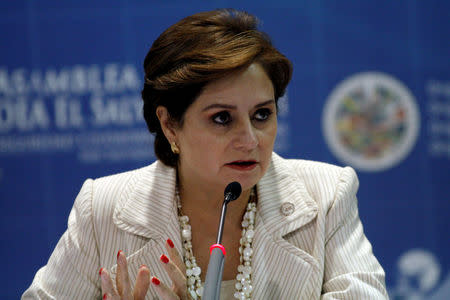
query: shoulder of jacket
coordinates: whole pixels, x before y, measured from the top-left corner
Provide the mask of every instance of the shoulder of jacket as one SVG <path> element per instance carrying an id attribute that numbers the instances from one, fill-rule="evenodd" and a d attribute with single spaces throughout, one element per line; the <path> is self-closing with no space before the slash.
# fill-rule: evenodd
<path id="1" fill-rule="evenodd" d="M 297 176 L 303 179 L 307 178 L 311 178 L 312 175 L 314 178 L 327 177 L 329 181 L 329 179 L 334 178 L 339 178 L 341 174 L 346 168 L 339 166 L 323 162 L 309 160 L 297 159 L 284 159 L 287 163 L 293 170 Z"/>
<path id="2" fill-rule="evenodd" d="M 136 169 L 126 171 L 101 177 L 93 179 L 93 181 L 94 185 L 99 186 L 105 185 L 125 183 L 133 177 L 138 176 L 150 170 L 154 164 L 155 163 Z"/>
<path id="3" fill-rule="evenodd" d="M 135 185 L 142 177 L 151 172 L 154 167 L 155 163 L 153 163 L 144 167 L 119 173 L 93 179 L 88 179 L 83 186 L 83 190 L 86 184 L 90 182 L 87 193 L 89 194 L 84 197 L 90 197 L 91 208 L 94 219 L 99 218 L 111 217 L 117 203 L 121 197 L 123 197 L 124 193 L 130 193 L 133 189 Z"/>
<path id="4" fill-rule="evenodd" d="M 302 182 L 310 195 L 322 208 L 327 209 L 332 205 L 336 199 L 344 195 L 349 196 L 356 193 L 359 183 L 356 173 L 351 167 L 343 167 L 323 162 L 298 159 L 284 159 L 286 167 L 291 168 L 292 175 Z"/>

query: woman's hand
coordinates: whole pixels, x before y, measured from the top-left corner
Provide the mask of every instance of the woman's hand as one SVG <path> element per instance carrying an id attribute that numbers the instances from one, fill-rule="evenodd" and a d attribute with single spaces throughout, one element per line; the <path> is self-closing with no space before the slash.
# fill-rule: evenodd
<path id="1" fill-rule="evenodd" d="M 116 282 L 117 290 L 115 289 L 111 278 L 108 272 L 104 269 L 100 269 L 102 287 L 103 299 L 126 300 L 139 300 L 144 299 L 151 281 L 153 287 L 160 298 L 165 300 L 180 299 L 191 299 L 187 293 L 186 280 L 186 272 L 184 263 L 180 255 L 175 249 L 172 241 L 168 239 L 165 246 L 168 252 L 169 257 L 163 254 L 160 258 L 161 263 L 172 281 L 172 287 L 170 288 L 154 276 L 150 280 L 150 271 L 147 266 L 142 265 L 139 269 L 135 285 L 133 291 L 131 288 L 131 283 L 129 278 L 126 258 L 123 252 L 119 250 L 117 261 L 117 271 Z"/>
<path id="2" fill-rule="evenodd" d="M 125 254 L 120 250 L 117 256 L 117 268 L 116 283 L 117 289 L 114 287 L 113 282 L 107 270 L 102 268 L 100 271 L 103 299 L 122 300 L 143 300 L 148 290 L 150 282 L 150 272 L 147 266 L 142 265 L 139 269 L 134 289 L 131 289 L 131 285 L 128 273 L 128 269 Z"/>
<path id="3" fill-rule="evenodd" d="M 161 255 L 160 260 L 172 281 L 172 287 L 170 288 L 164 284 L 160 282 L 157 277 L 151 277 L 152 284 L 155 290 L 161 299 L 167 300 L 178 299 L 191 299 L 187 293 L 186 276 L 186 272 L 185 265 L 182 258 L 178 252 L 174 247 L 173 243 L 169 238 L 165 245 L 168 252 L 169 258 L 165 254 Z"/>

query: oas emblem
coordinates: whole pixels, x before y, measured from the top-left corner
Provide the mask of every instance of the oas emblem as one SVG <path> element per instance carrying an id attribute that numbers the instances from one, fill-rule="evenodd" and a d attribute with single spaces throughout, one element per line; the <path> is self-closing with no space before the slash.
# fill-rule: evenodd
<path id="1" fill-rule="evenodd" d="M 354 75 L 337 85 L 328 98 L 324 108 L 322 121 L 324 136 L 331 150 L 338 159 L 358 169 L 368 171 L 380 171 L 394 166 L 406 157 L 414 145 L 418 134 L 420 123 L 419 115 L 413 95 L 402 83 L 391 76 L 377 72 L 366 72 Z"/>

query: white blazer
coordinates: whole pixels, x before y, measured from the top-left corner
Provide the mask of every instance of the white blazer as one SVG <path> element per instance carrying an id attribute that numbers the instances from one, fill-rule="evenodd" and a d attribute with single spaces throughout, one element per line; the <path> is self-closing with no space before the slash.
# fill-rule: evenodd
<path id="1" fill-rule="evenodd" d="M 383 270 L 373 254 L 371 245 L 364 235 L 358 212 L 356 195 L 358 180 L 354 171 L 351 167 L 341 168 L 323 163 L 301 160 L 285 160 L 274 153 L 268 170 L 257 185 L 258 201 L 253 249 L 252 267 L 253 299 L 387 299 Z M 175 202 L 175 191 L 176 175 L 174 170 L 158 161 L 144 168 L 93 180 L 87 179 L 76 199 L 68 221 L 68 228 L 58 243 L 46 266 L 38 271 L 29 289 L 23 294 L 22 299 L 101 299 L 101 285 L 98 272 L 101 267 L 107 268 L 115 278 L 117 251 L 122 250 L 127 255 L 130 277 L 134 283 L 139 266 L 144 264 L 166 284 L 171 284 L 159 260 L 160 255 L 165 252 L 164 243 L 170 236 L 176 247 L 181 252 L 181 237 Z M 155 299 L 156 295 L 150 286 L 146 299 Z"/>

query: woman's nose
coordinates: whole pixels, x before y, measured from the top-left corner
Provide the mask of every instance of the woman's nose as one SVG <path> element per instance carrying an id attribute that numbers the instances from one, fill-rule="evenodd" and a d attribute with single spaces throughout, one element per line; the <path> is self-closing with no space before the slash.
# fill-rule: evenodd
<path id="1" fill-rule="evenodd" d="M 256 129 L 252 126 L 251 122 L 245 122 L 247 123 L 241 125 L 237 131 L 237 135 L 235 138 L 234 145 L 237 149 L 245 151 L 250 151 L 254 149 L 258 146 L 258 138 L 256 133 Z"/>

